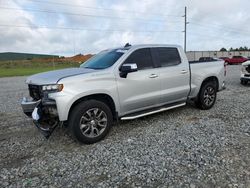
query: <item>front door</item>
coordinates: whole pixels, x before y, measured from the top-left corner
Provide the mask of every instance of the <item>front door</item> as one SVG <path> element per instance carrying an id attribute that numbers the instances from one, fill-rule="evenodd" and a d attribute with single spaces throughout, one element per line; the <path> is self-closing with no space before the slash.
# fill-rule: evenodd
<path id="1" fill-rule="evenodd" d="M 138 71 L 134 72 L 128 74 L 126 78 L 118 77 L 117 79 L 119 99 L 120 101 L 121 111 L 123 115 L 134 112 L 139 111 L 156 106 L 160 103 L 161 93 L 161 83 L 160 78 L 157 71 L 154 67 L 150 48 L 142 48 L 144 49 L 139 49 L 133 52 L 124 62 L 124 64 L 137 64 Z"/>

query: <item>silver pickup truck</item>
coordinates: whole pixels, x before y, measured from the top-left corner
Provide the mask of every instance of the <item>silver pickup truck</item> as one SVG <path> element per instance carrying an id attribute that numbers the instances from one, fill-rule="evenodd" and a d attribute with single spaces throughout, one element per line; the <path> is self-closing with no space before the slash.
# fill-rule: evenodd
<path id="1" fill-rule="evenodd" d="M 26 82 L 28 86 L 31 99 L 24 98 L 21 104 L 24 112 L 28 116 L 33 118 L 35 124 L 42 132 L 48 138 L 58 124 L 66 125 L 77 140 L 81 142 L 89 144 L 94 143 L 104 138 L 109 131 L 114 121 L 123 120 L 131 120 L 155 113 L 183 106 L 189 101 L 193 101 L 200 109 L 206 110 L 211 108 L 215 104 L 217 91 L 223 90 L 225 83 L 225 79 L 226 69 L 223 61 L 203 62 L 188 62 L 187 58 L 182 48 L 176 45 L 139 45 L 131 46 L 129 45 L 124 47 L 105 50 L 99 53 L 84 63 L 78 68 L 73 68 L 53 71 L 37 74 L 27 78 Z"/>

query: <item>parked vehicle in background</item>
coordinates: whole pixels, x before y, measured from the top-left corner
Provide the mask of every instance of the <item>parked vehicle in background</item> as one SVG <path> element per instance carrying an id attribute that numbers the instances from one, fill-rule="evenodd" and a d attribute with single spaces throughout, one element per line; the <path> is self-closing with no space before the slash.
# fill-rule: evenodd
<path id="1" fill-rule="evenodd" d="M 231 58 L 227 57 L 219 57 L 219 59 L 221 59 L 225 61 Z"/>
<path id="2" fill-rule="evenodd" d="M 204 62 L 217 61 L 218 59 L 217 58 L 209 57 L 200 57 L 199 60 L 199 62 Z"/>
<path id="3" fill-rule="evenodd" d="M 223 61 L 207 62 L 197 62 L 189 63 L 184 51 L 180 46 L 174 45 L 137 45 L 105 50 L 104 50 L 87 61 L 78 68 L 60 70 L 37 74 L 30 77 L 26 80 L 29 89 L 31 100 L 25 99 L 22 102 L 22 107 L 25 114 L 33 118 L 35 125 L 48 137 L 58 124 L 66 124 L 71 132 L 78 141 L 89 144 L 97 142 L 104 138 L 109 131 L 113 122 L 119 120 L 131 120 L 144 116 L 183 106 L 190 100 L 194 101 L 198 108 L 205 110 L 212 108 L 216 100 L 217 92 L 223 89 L 225 85 L 225 69 Z"/>
<path id="4" fill-rule="evenodd" d="M 226 62 L 230 65 L 238 64 L 245 63 L 243 62 L 248 61 L 248 58 L 241 56 L 232 56 L 234 57 L 225 60 L 225 62 Z"/>
<path id="5" fill-rule="evenodd" d="M 247 62 L 242 63 L 241 80 L 241 84 L 243 85 L 247 85 L 248 83 L 249 81 L 250 83 L 250 61 L 245 61 Z"/>

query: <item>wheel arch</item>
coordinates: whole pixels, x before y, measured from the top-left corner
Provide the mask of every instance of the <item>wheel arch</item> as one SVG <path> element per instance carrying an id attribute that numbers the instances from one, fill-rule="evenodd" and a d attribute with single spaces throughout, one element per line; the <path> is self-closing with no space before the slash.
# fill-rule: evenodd
<path id="1" fill-rule="evenodd" d="M 204 79 L 201 85 L 200 90 L 202 89 L 203 85 L 209 82 L 214 82 L 216 86 L 216 89 L 218 92 L 219 88 L 219 81 L 217 77 L 215 76 L 209 76 L 211 77 L 206 77 L 208 78 Z"/>
<path id="2" fill-rule="evenodd" d="M 200 95 L 200 93 L 204 85 L 209 82 L 214 82 L 216 85 L 216 89 L 218 92 L 219 88 L 219 81 L 217 77 L 215 76 L 210 76 L 206 78 L 201 82 L 198 92 L 197 90 L 197 95 L 196 93 L 195 97 L 192 98 L 192 100 L 197 101 Z"/>
<path id="3" fill-rule="evenodd" d="M 95 94 L 91 94 L 80 98 L 75 101 L 71 106 L 69 110 L 68 117 L 69 120 L 69 117 L 71 113 L 71 112 L 76 105 L 83 101 L 94 99 L 95 100 L 100 101 L 106 104 L 111 110 L 114 120 L 117 120 L 118 118 L 118 116 L 114 100 L 113 99 L 110 95 L 103 93 L 99 93 Z"/>

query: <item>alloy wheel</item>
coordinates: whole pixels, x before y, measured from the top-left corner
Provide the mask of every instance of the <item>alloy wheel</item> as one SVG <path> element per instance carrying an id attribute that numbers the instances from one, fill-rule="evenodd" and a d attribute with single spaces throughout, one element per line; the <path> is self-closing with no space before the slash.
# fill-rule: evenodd
<path id="1" fill-rule="evenodd" d="M 79 127 L 80 125 L 80 129 L 83 135 L 90 138 L 94 138 L 97 137 L 102 134 L 107 126 L 108 121 L 107 116 L 107 115 L 104 111 L 99 108 L 94 108 L 87 110 L 83 115 L 80 120 Z"/>
<path id="2" fill-rule="evenodd" d="M 215 89 L 212 87 L 207 87 L 204 92 L 204 103 L 208 106 L 212 105 L 214 103 L 216 95 Z"/>

